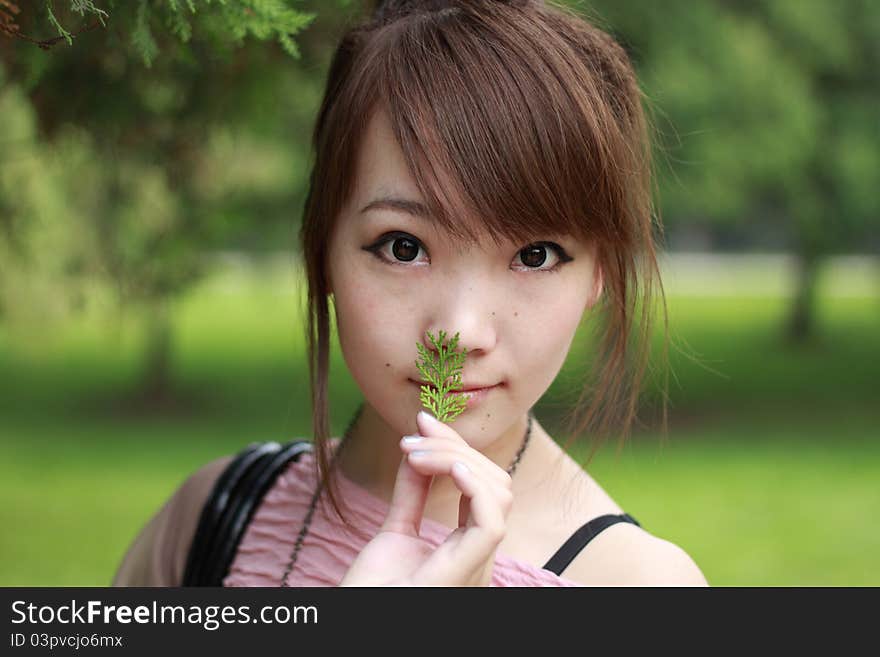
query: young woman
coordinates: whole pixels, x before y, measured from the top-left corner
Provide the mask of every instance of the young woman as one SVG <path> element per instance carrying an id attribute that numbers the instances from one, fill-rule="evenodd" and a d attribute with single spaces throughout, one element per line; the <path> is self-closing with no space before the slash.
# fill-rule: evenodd
<path id="1" fill-rule="evenodd" d="M 595 385 L 585 376 L 583 399 L 591 397 L 571 435 L 590 435 L 596 445 L 613 431 L 628 435 L 648 354 L 652 284 L 659 281 L 652 227 L 650 133 L 637 81 L 626 53 L 613 39 L 573 12 L 535 0 L 398 1 L 381 3 L 344 35 L 334 56 L 314 133 L 315 160 L 300 234 L 308 283 L 308 328 L 314 447 L 284 469 L 262 499 L 241 540 L 223 585 L 296 586 L 374 585 L 457 586 L 706 585 L 703 574 L 684 550 L 640 527 L 546 431 L 530 411 L 557 376 L 582 325 L 600 332 L 592 349 Z M 179 585 L 201 507 L 230 456 L 208 464 L 188 478 L 138 536 L 114 579 L 120 585 Z M 469 405 L 454 421 L 443 423 L 422 411 L 416 342 L 435 350 L 428 336 L 459 335 L 458 348 L 468 350 L 461 376 Z M 342 438 L 329 437 L 327 390 L 331 304 L 342 355 L 365 400 Z"/>

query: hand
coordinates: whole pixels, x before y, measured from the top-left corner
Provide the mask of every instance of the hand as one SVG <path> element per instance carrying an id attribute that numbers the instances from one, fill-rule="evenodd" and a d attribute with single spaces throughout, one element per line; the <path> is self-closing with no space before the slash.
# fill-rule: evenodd
<path id="1" fill-rule="evenodd" d="M 418 415 L 417 422 L 422 440 L 413 445 L 400 443 L 404 454 L 398 472 L 388 514 L 378 534 L 360 551 L 339 586 L 489 586 L 497 548 L 505 536 L 507 519 L 513 500 L 511 475 L 470 445 L 448 425 Z M 418 536 L 429 491 L 435 475 L 450 475 L 461 493 L 458 526 L 437 549 Z M 412 451 L 428 451 L 427 457 L 413 457 Z M 466 472 L 452 466 L 457 463 L 465 464 Z"/>

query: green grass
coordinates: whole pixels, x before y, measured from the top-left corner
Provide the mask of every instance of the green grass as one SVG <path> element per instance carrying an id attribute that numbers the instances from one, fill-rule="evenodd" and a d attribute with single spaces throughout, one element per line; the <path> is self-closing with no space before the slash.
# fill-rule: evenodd
<path id="1" fill-rule="evenodd" d="M 700 357 L 698 362 L 673 349 L 669 438 L 664 444 L 651 432 L 636 434 L 619 455 L 609 446 L 586 467 L 625 510 L 635 516 L 648 531 L 684 546 L 714 585 L 880 585 L 880 485 L 879 403 L 876 382 L 880 373 L 880 309 L 877 296 L 822 296 L 817 314 L 818 337 L 805 348 L 792 349 L 776 338 L 787 299 L 749 295 L 721 297 L 669 296 L 670 315 L 677 339 Z M 250 441 L 308 435 L 308 391 L 300 316 L 296 309 L 301 291 L 289 266 L 277 271 L 228 271 L 203 283 L 175 306 L 175 384 L 186 404 L 174 412 L 133 414 L 118 405 L 136 379 L 141 339 L 136 318 L 124 318 L 113 327 L 100 312 L 53 327 L 18 332 L 0 325 L 0 492 L 5 503 L 0 511 L 0 585 L 107 585 L 130 540 L 186 475 L 211 458 L 234 451 Z M 337 352 L 332 355 L 333 431 L 340 432 L 361 398 Z M 555 384 L 534 410 L 552 433 L 561 387 Z M 573 456 L 584 462 L 587 447 L 577 446 Z M 577 367 L 577 347 L 566 369 Z"/>

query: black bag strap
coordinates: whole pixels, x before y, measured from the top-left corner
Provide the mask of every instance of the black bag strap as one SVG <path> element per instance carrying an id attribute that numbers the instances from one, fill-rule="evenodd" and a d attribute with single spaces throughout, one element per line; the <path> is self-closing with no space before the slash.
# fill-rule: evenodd
<path id="1" fill-rule="evenodd" d="M 188 554 L 181 586 L 222 586 L 222 581 L 227 573 L 245 529 L 262 498 L 288 463 L 299 458 L 301 454 L 312 449 L 311 441 L 300 439 L 291 441 L 282 445 L 275 441 L 251 443 L 233 458 L 218 478 L 203 508 Z"/>

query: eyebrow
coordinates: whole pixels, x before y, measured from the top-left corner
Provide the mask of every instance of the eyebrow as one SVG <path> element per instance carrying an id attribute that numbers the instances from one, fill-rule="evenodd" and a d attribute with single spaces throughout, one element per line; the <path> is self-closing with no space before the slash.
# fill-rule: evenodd
<path id="1" fill-rule="evenodd" d="M 378 210 L 382 209 L 387 210 L 405 213 L 420 218 L 427 218 L 429 214 L 428 208 L 423 204 L 414 200 L 396 197 L 381 197 L 372 201 L 361 209 L 361 214 L 371 210 Z"/>

